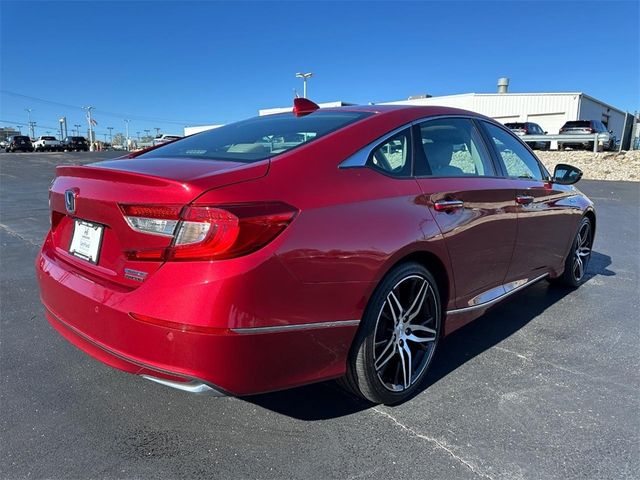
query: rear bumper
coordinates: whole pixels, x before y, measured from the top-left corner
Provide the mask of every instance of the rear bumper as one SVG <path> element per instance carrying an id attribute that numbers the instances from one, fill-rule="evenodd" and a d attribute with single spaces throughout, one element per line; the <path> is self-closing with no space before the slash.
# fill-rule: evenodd
<path id="1" fill-rule="evenodd" d="M 216 304 L 216 311 L 235 312 L 236 317 L 247 312 L 237 312 L 238 303 L 223 307 L 227 297 L 219 294 L 228 284 L 238 280 L 234 278 L 210 282 L 207 289 L 196 290 L 199 294 L 188 294 L 185 289 L 173 288 L 174 296 L 167 296 L 167 289 L 143 286 L 131 291 L 113 289 L 86 277 L 43 248 L 36 261 L 36 271 L 47 319 L 62 336 L 91 356 L 111 366 L 130 373 L 163 380 L 166 385 L 187 390 L 203 385 L 223 394 L 246 395 L 277 390 L 337 377 L 344 375 L 346 356 L 357 328 L 357 320 L 316 323 L 290 322 L 286 324 L 243 325 L 230 317 L 204 321 L 203 317 L 211 314 L 211 301 Z M 159 304 L 164 304 L 166 312 L 176 312 L 175 305 L 180 306 L 182 318 L 197 318 L 200 324 L 197 328 L 176 318 L 165 316 L 166 324 L 158 324 L 133 318 L 130 312 L 156 318 Z M 250 286 L 254 284 L 246 272 L 241 277 L 242 283 Z M 290 295 L 285 286 L 282 293 L 283 300 Z M 154 276 L 156 283 L 161 275 L 158 271 Z"/>

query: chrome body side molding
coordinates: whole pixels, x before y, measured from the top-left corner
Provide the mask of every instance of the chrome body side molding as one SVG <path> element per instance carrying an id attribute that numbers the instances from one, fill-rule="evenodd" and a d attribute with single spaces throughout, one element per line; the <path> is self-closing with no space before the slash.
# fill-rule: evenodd
<path id="1" fill-rule="evenodd" d="M 530 280 L 528 279 L 523 279 L 508 283 L 491 289 L 475 297 L 469 301 L 470 306 L 456 309 L 448 310 L 446 315 L 453 315 L 472 311 L 474 310 L 487 308 L 501 301 L 511 295 L 531 285 L 548 276 L 548 272 Z"/>
<path id="2" fill-rule="evenodd" d="M 253 334 L 272 333 L 296 331 L 330 328 L 353 326 L 357 326 L 360 322 L 360 320 L 346 320 L 344 321 L 337 321 L 323 322 L 304 324 L 299 324 L 276 326 L 257 327 L 233 328 L 230 330 L 239 334 Z"/>

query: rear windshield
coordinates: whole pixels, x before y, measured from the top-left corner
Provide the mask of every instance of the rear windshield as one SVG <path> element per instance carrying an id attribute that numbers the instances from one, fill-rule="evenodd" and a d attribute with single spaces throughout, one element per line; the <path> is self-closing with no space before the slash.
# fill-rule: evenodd
<path id="1" fill-rule="evenodd" d="M 73 141 L 82 142 L 86 141 L 84 137 L 71 137 L 72 142 Z"/>
<path id="2" fill-rule="evenodd" d="M 372 114 L 364 112 L 317 111 L 305 116 L 297 117 L 290 113 L 257 117 L 200 133 L 155 149 L 138 157 L 178 157 L 236 161 L 248 163 L 272 157 L 312 141 Z"/>
<path id="3" fill-rule="evenodd" d="M 52 140 L 56 140 L 55 137 L 49 136 L 45 136 L 41 137 L 43 140 L 52 141 Z"/>
<path id="4" fill-rule="evenodd" d="M 525 129 L 526 127 L 525 123 L 506 123 L 505 126 L 510 129 Z"/>
<path id="5" fill-rule="evenodd" d="M 21 140 L 19 141 L 29 140 L 30 142 L 30 138 L 26 136 L 15 136 L 12 138 L 16 141 Z"/>
<path id="6" fill-rule="evenodd" d="M 590 125 L 590 121 L 569 121 L 565 123 L 564 128 L 588 128 L 592 125 Z"/>

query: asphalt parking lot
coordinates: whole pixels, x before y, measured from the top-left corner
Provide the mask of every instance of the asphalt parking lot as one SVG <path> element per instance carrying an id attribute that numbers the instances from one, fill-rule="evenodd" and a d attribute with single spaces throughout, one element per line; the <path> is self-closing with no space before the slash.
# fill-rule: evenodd
<path id="1" fill-rule="evenodd" d="M 541 282 L 506 302 L 442 342 L 431 370 L 427 388 L 413 400 L 393 408 L 367 405 L 343 393 L 333 382 L 243 399 L 199 396 L 178 392 L 113 369 L 85 355 L 59 336 L 44 319 L 34 276 L 33 261 L 48 225 L 47 189 L 56 165 L 117 156 L 117 152 L 92 153 L 0 154 L 0 345 L 1 411 L 0 478 L 341 478 L 531 479 L 640 478 L 640 255 L 640 183 L 583 181 L 578 186 L 597 203 L 598 229 L 587 284 L 572 292 Z"/>

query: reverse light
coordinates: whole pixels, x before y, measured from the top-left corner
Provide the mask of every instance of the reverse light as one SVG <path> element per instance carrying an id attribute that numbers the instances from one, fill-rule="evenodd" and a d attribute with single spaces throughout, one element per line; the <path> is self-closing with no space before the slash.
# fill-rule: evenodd
<path id="1" fill-rule="evenodd" d="M 173 236 L 176 226 L 178 223 L 181 206 L 177 205 L 154 206 L 134 205 L 120 205 L 126 221 L 131 228 L 139 232 L 164 236 Z"/>
<path id="2" fill-rule="evenodd" d="M 132 260 L 178 261 L 213 260 L 233 258 L 251 253 L 261 248 L 273 240 L 291 223 L 298 211 L 293 207 L 281 202 L 261 202 L 215 206 L 190 206 L 176 211 L 174 206 L 121 206 L 128 223 L 132 228 L 146 233 L 167 235 L 174 238 L 168 248 L 127 251 L 126 256 Z M 138 213 L 141 217 L 134 217 L 131 213 Z M 160 218 L 162 212 L 169 218 Z M 144 219 L 139 221 L 131 218 Z"/>

